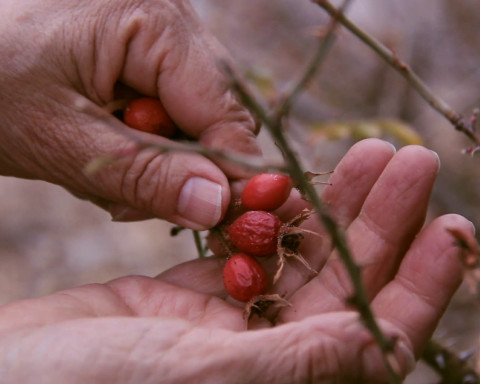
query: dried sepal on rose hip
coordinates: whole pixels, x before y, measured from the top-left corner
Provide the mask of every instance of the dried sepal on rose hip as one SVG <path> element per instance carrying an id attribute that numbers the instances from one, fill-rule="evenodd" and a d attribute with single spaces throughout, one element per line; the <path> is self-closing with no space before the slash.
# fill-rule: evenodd
<path id="1" fill-rule="evenodd" d="M 277 294 L 266 294 L 268 286 L 268 277 L 267 273 L 261 264 L 251 256 L 242 253 L 238 253 L 231 256 L 227 261 L 223 269 L 223 275 L 224 285 L 227 292 L 231 297 L 238 301 L 246 303 L 244 310 L 244 317 L 246 324 L 246 328 L 248 328 L 248 322 L 252 315 L 256 315 L 260 317 L 271 307 L 282 307 L 292 305 L 285 299 Z"/>
<path id="2" fill-rule="evenodd" d="M 236 219 L 233 222 L 228 228 L 228 232 L 229 238 L 235 247 L 239 250 L 253 256 L 262 257 L 266 257 L 276 253 L 277 249 L 278 234 L 282 224 L 281 220 L 275 215 L 271 213 L 263 211 L 247 211 Z"/>
<path id="3" fill-rule="evenodd" d="M 243 302 L 247 302 L 266 292 L 268 285 L 268 277 L 266 272 L 262 265 L 252 257 L 248 255 L 240 253 L 238 253 L 231 256 L 227 261 L 223 269 L 223 279 L 225 288 L 229 295 L 236 300 Z"/>
<path id="4" fill-rule="evenodd" d="M 123 120 L 126 125 L 134 129 L 158 135 L 169 138 L 173 137 L 177 132 L 177 127 L 167 113 L 160 100 L 148 97 L 140 97 L 142 98 L 135 99 L 128 103 L 123 113 Z"/>
<path id="5" fill-rule="evenodd" d="M 262 317 L 266 311 L 270 308 L 275 307 L 286 307 L 291 306 L 291 303 L 280 295 L 278 294 L 266 294 L 257 296 L 251 299 L 246 305 L 244 313 L 244 317 L 247 322 L 254 315 Z"/>
<path id="6" fill-rule="evenodd" d="M 243 206 L 249 210 L 273 211 L 285 203 L 289 196 L 293 186 L 293 182 L 289 176 L 283 174 L 269 173 L 261 173 L 249 179 L 242 192 L 241 199 Z"/>
<path id="7" fill-rule="evenodd" d="M 319 274 L 316 270 L 312 268 L 306 259 L 302 255 L 299 250 L 301 242 L 304 238 L 304 234 L 308 233 L 317 236 L 322 236 L 317 233 L 300 227 L 300 225 L 312 215 L 314 211 L 306 209 L 289 221 L 283 224 L 280 229 L 277 238 L 277 251 L 278 255 L 277 266 L 277 270 L 273 279 L 273 285 L 277 282 L 281 276 L 288 257 L 298 261 L 309 271 L 314 275 Z"/>

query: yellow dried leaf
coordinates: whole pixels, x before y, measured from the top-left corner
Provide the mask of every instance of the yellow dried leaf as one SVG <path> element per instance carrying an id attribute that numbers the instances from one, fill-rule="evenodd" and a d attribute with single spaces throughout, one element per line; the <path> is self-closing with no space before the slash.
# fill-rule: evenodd
<path id="1" fill-rule="evenodd" d="M 382 119 L 378 121 L 378 122 L 384 132 L 389 133 L 404 145 L 422 145 L 423 141 L 421 137 L 412 127 L 405 123 L 399 120 L 395 119 Z"/>
<path id="2" fill-rule="evenodd" d="M 421 145 L 423 142 L 419 134 L 411 127 L 407 124 L 397 119 L 387 119 L 384 118 L 380 119 L 361 120 L 343 121 L 319 122 L 310 125 L 312 141 L 329 140 L 335 140 L 350 139 L 355 141 L 359 141 L 364 139 L 373 137 L 378 138 L 384 138 L 391 137 L 397 141 L 402 145 L 410 145 L 414 144 Z"/>

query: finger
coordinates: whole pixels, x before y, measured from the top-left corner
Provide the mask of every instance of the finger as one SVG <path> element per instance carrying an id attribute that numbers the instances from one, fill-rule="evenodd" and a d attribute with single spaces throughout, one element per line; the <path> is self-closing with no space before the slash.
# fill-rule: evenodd
<path id="1" fill-rule="evenodd" d="M 403 261 L 394 279 L 381 290 L 372 302 L 372 307 L 377 315 L 389 321 L 403 331 L 411 340 L 417 355 L 430 337 L 452 296 L 462 280 L 462 270 L 459 255 L 459 248 L 454 239 L 447 229 L 456 229 L 470 236 L 474 231 L 472 224 L 461 216 L 455 215 L 446 215 L 435 220 L 423 230 L 415 240 Z"/>
<path id="2" fill-rule="evenodd" d="M 322 194 L 322 199 L 329 207 L 339 225 L 343 227 L 347 227 L 359 213 L 370 191 L 394 155 L 396 151 L 392 144 L 378 139 L 367 139 L 359 142 L 352 147 L 338 165 L 329 180 Z"/>
<path id="3" fill-rule="evenodd" d="M 321 195 L 323 203 L 328 206 L 330 213 L 334 215 L 338 223 L 343 227 L 347 227 L 358 214 L 368 194 L 382 172 L 395 153 L 395 148 L 390 143 L 377 139 L 365 139 L 352 146 L 339 163 L 330 177 Z M 308 203 L 300 198 L 297 194 L 293 194 L 286 203 L 279 208 L 275 213 L 285 221 L 292 219 L 302 210 L 311 207 Z M 314 230 L 314 223 L 309 229 Z M 311 222 L 317 222 L 314 218 Z M 324 229 L 316 229 L 324 232 Z"/>
<path id="4" fill-rule="evenodd" d="M 438 158 L 433 152 L 417 146 L 409 146 L 400 150 L 389 163 L 368 196 L 358 216 L 349 227 L 346 234 L 352 255 L 362 270 L 365 286 L 370 297 L 374 297 L 378 290 L 392 278 L 401 259 L 412 240 L 423 224 L 430 194 L 439 166 Z M 295 296 L 291 299 L 295 311 L 287 309 L 281 312 L 281 319 L 303 317 L 313 313 L 321 313 L 345 308 L 347 300 L 353 294 L 351 281 L 342 261 L 334 254 L 317 277 L 296 292 Z"/>

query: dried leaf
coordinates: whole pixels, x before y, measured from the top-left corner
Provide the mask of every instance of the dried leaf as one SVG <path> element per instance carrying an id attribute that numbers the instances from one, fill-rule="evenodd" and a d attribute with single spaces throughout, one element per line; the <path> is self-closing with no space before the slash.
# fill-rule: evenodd
<path id="1" fill-rule="evenodd" d="M 312 139 L 316 141 L 324 139 L 331 140 L 351 139 L 357 141 L 372 137 L 379 138 L 390 136 L 403 145 L 422 144 L 422 140 L 419 134 L 411 127 L 405 123 L 397 119 L 379 119 L 363 120 L 339 121 L 315 123 L 310 126 L 312 133 Z"/>
<path id="2" fill-rule="evenodd" d="M 401 121 L 396 119 L 383 119 L 378 121 L 382 131 L 390 134 L 403 144 L 406 145 L 422 145 L 423 141 L 421 137 L 412 127 Z"/>

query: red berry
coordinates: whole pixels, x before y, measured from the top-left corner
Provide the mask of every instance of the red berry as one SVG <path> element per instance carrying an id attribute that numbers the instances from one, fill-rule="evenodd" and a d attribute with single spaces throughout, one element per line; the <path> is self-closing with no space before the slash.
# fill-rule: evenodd
<path id="1" fill-rule="evenodd" d="M 223 272 L 224 285 L 230 296 L 239 301 L 246 302 L 257 296 L 265 293 L 267 288 L 268 282 L 267 275 L 264 269 L 256 260 L 249 256 L 244 254 L 235 254 L 227 261 L 224 267 Z"/>
<path id="2" fill-rule="evenodd" d="M 251 178 L 246 184 L 241 196 L 242 203 L 248 210 L 257 210 L 272 211 L 280 207 L 289 197 L 293 184 L 290 177 L 282 174 L 262 173 Z"/>
<path id="3" fill-rule="evenodd" d="M 132 101 L 128 104 L 124 111 L 123 119 L 126 125 L 132 128 L 142 131 L 159 135 L 166 137 L 171 137 L 175 134 L 177 129 L 174 123 L 168 115 L 160 101 L 158 99 L 143 97 Z"/>
<path id="4" fill-rule="evenodd" d="M 282 223 L 276 215 L 263 211 L 247 211 L 236 219 L 228 228 L 229 236 L 233 244 L 241 251 L 254 256 L 268 256 L 276 252 L 277 248 L 277 241 L 278 233 Z"/>

